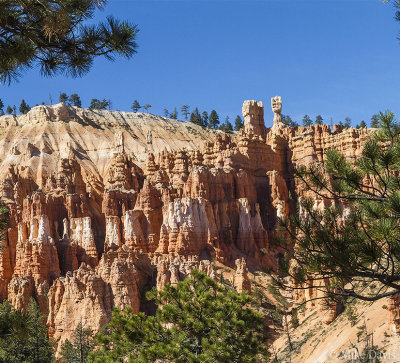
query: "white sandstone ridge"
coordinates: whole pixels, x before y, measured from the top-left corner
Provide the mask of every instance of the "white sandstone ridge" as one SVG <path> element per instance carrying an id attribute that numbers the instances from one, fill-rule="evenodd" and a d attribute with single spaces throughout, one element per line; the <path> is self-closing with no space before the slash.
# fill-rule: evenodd
<path id="1" fill-rule="evenodd" d="M 108 163 L 114 153 L 124 151 L 136 163 L 142 166 L 146 162 L 146 157 L 149 152 L 158 153 L 165 149 L 169 151 L 176 151 L 185 149 L 189 151 L 196 150 L 206 141 L 213 141 L 215 137 L 215 132 L 203 128 L 192 123 L 175 120 L 145 113 L 83 109 L 61 103 L 53 106 L 37 106 L 33 108 L 25 115 L 6 115 L 0 117 L 0 177 L 4 176 L 12 165 L 27 168 L 40 186 L 43 178 L 55 171 L 60 160 L 74 154 L 83 170 L 83 174 L 92 174 L 101 179 L 104 175 Z"/>

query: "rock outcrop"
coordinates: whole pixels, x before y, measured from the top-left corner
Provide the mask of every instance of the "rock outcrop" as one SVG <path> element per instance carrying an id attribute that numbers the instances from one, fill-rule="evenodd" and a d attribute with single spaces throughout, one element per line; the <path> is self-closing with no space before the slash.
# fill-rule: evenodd
<path id="1" fill-rule="evenodd" d="M 0 116 L 0 195 L 9 209 L 10 222 L 4 247 L 0 252 L 0 298 L 7 298 L 17 307 L 23 309 L 33 295 L 46 315 L 51 336 L 59 343 L 70 337 L 79 321 L 96 331 L 110 319 L 112 308 L 129 306 L 136 312 L 143 308 L 145 290 L 154 285 L 161 289 L 167 282 L 174 285 L 194 269 L 200 269 L 215 278 L 214 262 L 236 269 L 234 284 L 238 291 L 252 291 L 247 270 L 274 268 L 278 251 L 270 248 L 270 240 L 274 235 L 278 218 L 294 212 L 298 198 L 303 196 L 303 189 L 293 182 L 293 166 L 324 160 L 326 150 L 337 147 L 351 161 L 358 156 L 368 135 L 368 129 L 331 130 L 325 124 L 294 130 L 283 126 L 280 116 L 282 105 L 280 97 L 274 97 L 271 102 L 274 113 L 274 126 L 270 129 L 265 128 L 263 102 L 247 101 L 243 104 L 244 130 L 231 135 L 208 130 L 195 125 L 151 115 L 79 109 L 65 105 L 35 107 L 26 116 Z"/>

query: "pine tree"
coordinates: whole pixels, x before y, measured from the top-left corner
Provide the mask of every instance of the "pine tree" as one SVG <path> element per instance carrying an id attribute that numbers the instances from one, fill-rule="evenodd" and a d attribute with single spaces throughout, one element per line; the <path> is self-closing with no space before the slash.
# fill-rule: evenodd
<path id="1" fill-rule="evenodd" d="M 310 117 L 307 115 L 306 114 L 303 118 L 302 123 L 303 121 L 303 126 L 308 127 L 312 125 L 312 121 Z"/>
<path id="2" fill-rule="evenodd" d="M 367 126 L 364 120 L 363 119 L 360 123 L 360 128 L 366 128 Z"/>
<path id="3" fill-rule="evenodd" d="M 351 118 L 347 117 L 346 116 L 345 121 L 343 126 L 346 130 L 347 129 L 351 127 Z"/>
<path id="4" fill-rule="evenodd" d="M 190 106 L 188 105 L 184 105 L 181 107 L 181 111 L 184 116 L 185 116 L 185 120 L 187 121 L 188 120 L 188 116 L 190 113 L 189 108 L 190 110 Z"/>
<path id="5" fill-rule="evenodd" d="M 14 117 L 16 114 L 16 107 L 14 104 L 12 110 Z"/>
<path id="6" fill-rule="evenodd" d="M 60 93 L 59 100 L 60 103 L 66 103 L 68 100 L 68 95 L 65 93 Z"/>
<path id="7" fill-rule="evenodd" d="M 0 111 L 3 116 L 4 113 L 4 104 L 2 100 L 0 98 Z"/>
<path id="8" fill-rule="evenodd" d="M 79 108 L 82 107 L 81 99 L 80 98 L 78 94 L 75 93 L 70 95 L 68 100 L 70 104 L 74 106 Z"/>
<path id="9" fill-rule="evenodd" d="M 281 118 L 282 123 L 287 126 L 290 127 L 297 129 L 299 125 L 298 123 L 292 120 L 290 116 L 286 115 L 282 115 Z"/>
<path id="10" fill-rule="evenodd" d="M 204 126 L 202 118 L 197 107 L 196 107 L 194 111 L 191 114 L 190 118 L 190 122 L 191 122 L 200 126 Z"/>
<path id="11" fill-rule="evenodd" d="M 0 83 L 9 83 L 16 78 L 27 68 L 40 68 L 42 75 L 51 76 L 58 74 L 64 74 L 78 77 L 83 75 L 89 71 L 95 58 L 103 55 L 109 60 L 113 60 L 117 56 L 130 58 L 136 53 L 137 45 L 135 40 L 138 32 L 137 26 L 118 20 L 111 16 L 107 17 L 106 21 L 98 24 L 88 23 L 89 19 L 93 18 L 95 10 L 104 6 L 105 1 L 87 0 L 67 0 L 15 1 L 0 1 Z"/>
<path id="12" fill-rule="evenodd" d="M 379 120 L 379 116 L 376 114 L 374 114 L 371 118 L 371 122 L 370 124 L 372 128 L 378 128 L 380 127 Z"/>
<path id="13" fill-rule="evenodd" d="M 138 112 L 141 107 L 138 101 L 136 100 L 135 99 L 131 107 L 132 111 L 136 113 L 137 112 Z"/>
<path id="14" fill-rule="evenodd" d="M 173 119 L 177 120 L 178 116 L 178 112 L 176 107 L 175 106 L 174 111 L 170 116 L 171 119 Z"/>
<path id="15" fill-rule="evenodd" d="M 90 104 L 89 109 L 96 109 L 103 110 L 110 106 L 110 101 L 105 100 L 107 99 L 100 100 L 96 99 L 92 99 Z"/>
<path id="16" fill-rule="evenodd" d="M 305 283 L 310 275 L 317 276 L 326 285 L 320 288 L 328 298 L 333 299 L 350 297 L 368 301 L 373 301 L 400 293 L 400 241 L 398 232 L 400 227 L 400 202 L 398 166 L 400 162 L 400 122 L 395 120 L 392 112 L 388 111 L 377 115 L 380 127 L 366 142 L 361 155 L 354 165 L 336 150 L 327 150 L 325 165 L 313 164 L 307 168 L 303 166 L 296 169 L 296 175 L 310 193 L 323 199 L 333 201 L 332 206 L 326 206 L 323 211 L 315 207 L 314 198 L 306 198 L 301 204 L 302 213 L 294 215 L 283 221 L 284 230 L 291 236 L 290 242 L 297 246 L 281 263 L 281 269 L 291 276 L 300 285 Z M 290 270 L 289 256 L 295 257 L 296 267 Z M 368 289 L 360 282 L 364 281 L 366 286 L 374 284 L 375 289 Z M 366 185 L 365 180 L 371 181 Z"/>
<path id="17" fill-rule="evenodd" d="M 207 111 L 203 111 L 202 114 L 202 122 L 204 127 L 208 127 L 209 117 Z"/>
<path id="18" fill-rule="evenodd" d="M 141 107 L 146 110 L 145 111 L 147 114 L 149 109 L 149 108 L 153 107 L 149 104 L 145 104 L 145 105 Z"/>
<path id="19" fill-rule="evenodd" d="M 73 339 L 74 337 L 73 344 L 67 339 L 63 345 L 61 349 L 61 362 L 64 363 L 83 363 L 88 362 L 88 358 L 89 354 L 93 349 L 94 344 L 93 337 L 94 339 L 93 331 L 89 328 L 85 328 L 81 322 L 80 322 L 74 332 Z"/>
<path id="20" fill-rule="evenodd" d="M 219 124 L 219 117 L 216 111 L 214 110 L 212 110 L 209 117 L 209 122 L 208 127 L 214 129 L 218 128 Z"/>
<path id="21" fill-rule="evenodd" d="M 170 113 L 169 113 L 168 109 L 164 108 L 163 113 L 164 117 L 168 117 L 166 118 L 170 117 Z"/>
<path id="22" fill-rule="evenodd" d="M 250 307 L 252 300 L 249 296 L 243 293 L 239 294 L 234 290 L 218 283 L 201 272 L 192 271 L 189 276 L 175 287 L 167 284 L 163 290 L 158 292 L 154 289 L 146 295 L 163 308 L 157 310 L 155 316 L 147 316 L 143 313 L 134 314 L 130 308 L 122 312 L 116 309 L 110 322 L 97 337 L 98 349 L 92 352 L 90 358 L 94 362 L 109 362 L 134 360 L 151 362 L 158 361 L 189 362 L 197 363 L 204 362 L 251 362 L 259 361 L 267 355 L 264 346 L 266 338 L 266 329 L 263 325 L 264 317 Z"/>
<path id="23" fill-rule="evenodd" d="M 0 304 L 0 359 L 2 362 L 15 363 L 25 362 L 30 363 L 53 362 L 53 347 L 47 336 L 47 329 L 42 315 L 36 302 L 32 299 L 28 306 L 27 312 L 23 313 L 15 309 L 6 301 Z"/>
<path id="24" fill-rule="evenodd" d="M 233 129 L 232 125 L 229 120 L 229 116 L 226 116 L 225 121 L 220 127 L 220 130 L 225 132 L 229 133 L 233 131 Z"/>
<path id="25" fill-rule="evenodd" d="M 24 99 L 22 99 L 19 109 L 20 113 L 25 114 L 30 110 L 30 106 L 26 103 Z"/>
<path id="26" fill-rule="evenodd" d="M 318 125 L 319 125 L 323 124 L 323 119 L 321 115 L 317 115 L 316 117 L 315 124 Z"/>
<path id="27" fill-rule="evenodd" d="M 244 124 L 240 115 L 237 115 L 236 120 L 235 118 L 235 123 L 234 130 L 237 131 L 238 131 L 244 127 Z"/>

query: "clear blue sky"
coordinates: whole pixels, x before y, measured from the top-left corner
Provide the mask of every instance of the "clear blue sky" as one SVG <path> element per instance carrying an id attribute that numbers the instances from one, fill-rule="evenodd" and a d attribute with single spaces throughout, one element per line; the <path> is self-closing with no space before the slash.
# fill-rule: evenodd
<path id="1" fill-rule="evenodd" d="M 90 73 L 80 79 L 57 78 L 41 78 L 37 69 L 26 72 L 19 82 L 9 86 L 0 86 L 0 97 L 6 105 L 19 104 L 22 97 L 32 106 L 43 101 L 49 103 L 49 94 L 57 101 L 60 92 L 78 93 L 86 107 L 92 98 L 111 99 L 115 109 L 128 111 L 134 99 L 153 105 L 150 113 L 161 114 L 164 108 L 171 110 L 184 104 L 204 110 L 216 109 L 222 121 L 228 114 L 232 120 L 240 113 L 243 100 L 248 99 L 262 100 L 266 106 L 266 124 L 271 125 L 270 96 L 281 95 L 283 100 L 283 112 L 299 122 L 305 113 L 313 118 L 320 113 L 327 122 L 332 117 L 335 123 L 349 116 L 355 124 L 362 120 L 369 120 L 372 114 L 380 110 L 391 109 L 400 117 L 400 45 L 397 37 L 400 26 L 394 19 L 394 8 L 377 0 L 324 0 L 304 1 L 300 0 L 218 1 L 192 0 L 136 1 L 110 0 L 105 10 L 96 14 L 96 20 L 111 14 L 139 25 L 140 30 L 138 41 L 140 46 L 138 54 L 128 61 L 119 59 L 112 63 L 100 58 L 96 61 Z"/>

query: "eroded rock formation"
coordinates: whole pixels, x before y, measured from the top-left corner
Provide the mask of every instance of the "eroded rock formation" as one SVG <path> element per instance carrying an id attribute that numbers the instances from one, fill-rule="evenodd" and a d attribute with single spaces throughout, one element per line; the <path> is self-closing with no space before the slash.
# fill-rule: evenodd
<path id="1" fill-rule="evenodd" d="M 196 125 L 149 115 L 77 109 L 63 104 L 49 107 L 35 107 L 25 116 L 5 116 L 0 118 L 0 172 L 2 179 L 0 194 L 9 209 L 10 221 L 7 238 L 0 253 L 0 299 L 8 298 L 17 308 L 24 308 L 32 295 L 38 300 L 42 311 L 46 314 L 51 336 L 59 343 L 70 336 L 80 321 L 95 331 L 110 319 L 112 308 L 129 306 L 135 311 L 142 310 L 145 290 L 154 285 L 161 289 L 166 283 L 175 284 L 195 268 L 215 277 L 213 261 L 237 269 L 233 284 L 240 291 L 251 291 L 247 269 L 274 268 L 276 251 L 268 245 L 275 231 L 278 218 L 292 213 L 303 190 L 293 182 L 293 166 L 323 160 L 327 148 L 337 148 L 352 160 L 357 157 L 368 134 L 367 129 L 331 130 L 325 124 L 294 130 L 283 126 L 280 119 L 281 99 L 276 97 L 271 100 L 274 113 L 274 126 L 270 129 L 265 128 L 263 102 L 247 101 L 243 104 L 244 130 L 230 135 L 215 131 L 207 131 Z"/>

